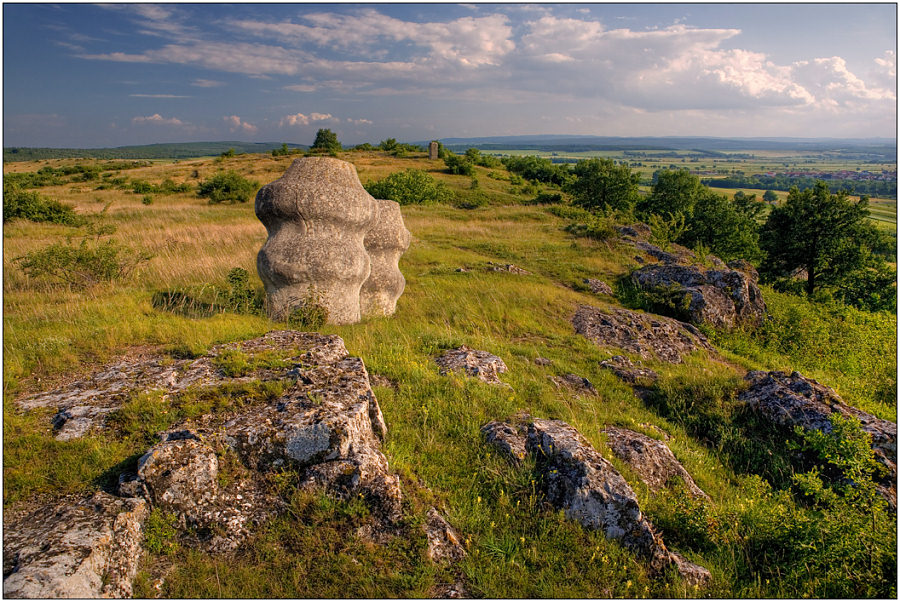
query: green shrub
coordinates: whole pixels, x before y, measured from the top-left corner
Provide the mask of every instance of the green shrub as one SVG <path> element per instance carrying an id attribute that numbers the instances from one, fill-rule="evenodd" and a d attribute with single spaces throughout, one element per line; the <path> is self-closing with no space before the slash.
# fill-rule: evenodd
<path id="1" fill-rule="evenodd" d="M 198 187 L 198 196 L 209 198 L 209 203 L 233 202 L 246 202 L 250 200 L 259 186 L 257 182 L 246 179 L 232 169 L 226 172 L 220 172 L 208 179 L 201 182 Z"/>
<path id="2" fill-rule="evenodd" d="M 262 300 L 254 289 L 249 285 L 249 274 L 246 269 L 236 267 L 230 270 L 227 277 L 229 288 L 226 304 L 227 309 L 234 312 L 247 314 L 260 313 L 262 306 Z"/>
<path id="3" fill-rule="evenodd" d="M 488 205 L 488 198 L 481 190 L 474 190 L 476 191 L 459 196 L 454 205 L 456 207 L 462 209 L 475 209 Z"/>
<path id="4" fill-rule="evenodd" d="M 561 204 L 563 200 L 562 194 L 558 192 L 552 192 L 540 191 L 537 195 L 531 202 L 531 204 L 540 204 L 544 205 L 551 204 Z"/>
<path id="5" fill-rule="evenodd" d="M 153 256 L 147 253 L 136 253 L 112 241 L 100 242 L 83 239 L 79 245 L 56 243 L 14 259 L 27 276 L 37 278 L 44 278 L 76 288 L 85 288 L 103 281 L 116 281 L 126 279 L 139 264 L 147 261 Z"/>
<path id="6" fill-rule="evenodd" d="M 179 546 L 176 540 L 177 534 L 177 516 L 173 513 L 164 511 L 155 507 L 148 517 L 144 526 L 144 546 L 151 554 L 168 555 L 177 551 Z"/>
<path id="7" fill-rule="evenodd" d="M 447 153 L 444 158 L 444 161 L 449 174 L 471 176 L 474 174 L 474 165 L 466 155 L 459 155 L 452 153 Z"/>
<path id="8" fill-rule="evenodd" d="M 84 224 L 84 218 L 77 215 L 72 207 L 55 200 L 47 198 L 34 191 L 26 191 L 16 187 L 4 188 L 3 222 L 16 218 L 24 219 L 35 222 L 46 222 L 65 225 L 76 226 Z"/>
<path id="9" fill-rule="evenodd" d="M 153 202 L 153 197 L 150 195 L 145 195 L 142 199 L 142 204 L 147 205 L 151 205 Z"/>
<path id="10" fill-rule="evenodd" d="M 453 192 L 444 184 L 435 180 L 432 176 L 421 170 L 413 169 L 408 169 L 402 172 L 395 172 L 381 180 L 369 183 L 365 185 L 367 192 L 376 198 L 393 200 L 402 205 L 417 204 L 440 203 L 450 202 L 454 196 Z"/>
<path id="11" fill-rule="evenodd" d="M 567 225 L 564 230 L 579 237 L 591 238 L 597 240 L 607 240 L 613 237 L 617 234 L 613 221 L 609 218 L 601 216 L 589 215 L 585 221 Z"/>

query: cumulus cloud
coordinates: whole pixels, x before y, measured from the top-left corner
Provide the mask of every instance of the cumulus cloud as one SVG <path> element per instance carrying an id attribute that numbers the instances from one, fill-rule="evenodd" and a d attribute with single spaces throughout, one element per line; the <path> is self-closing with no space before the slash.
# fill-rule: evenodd
<path id="1" fill-rule="evenodd" d="M 290 126 L 304 126 L 314 122 L 319 122 L 323 121 L 336 120 L 331 114 L 314 112 L 307 115 L 301 113 L 297 113 L 292 115 L 288 115 L 282 118 L 279 122 L 279 127 Z"/>
<path id="2" fill-rule="evenodd" d="M 223 117 L 224 121 L 228 124 L 230 131 L 234 132 L 237 131 L 241 131 L 252 135 L 258 131 L 258 127 L 247 122 L 242 121 L 237 115 L 232 115 Z"/>
<path id="3" fill-rule="evenodd" d="M 348 118 L 346 121 L 351 124 L 356 125 L 371 125 L 374 123 L 370 120 L 366 119 L 356 119 Z"/>
<path id="4" fill-rule="evenodd" d="M 182 126 L 187 124 L 176 117 L 166 118 L 157 113 L 150 116 L 137 116 L 132 119 L 132 123 L 140 124 L 168 125 L 173 126 Z"/>

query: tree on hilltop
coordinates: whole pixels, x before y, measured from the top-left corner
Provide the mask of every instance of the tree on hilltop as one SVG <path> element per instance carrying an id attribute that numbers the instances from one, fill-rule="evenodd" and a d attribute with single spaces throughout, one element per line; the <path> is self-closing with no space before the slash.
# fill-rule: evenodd
<path id="1" fill-rule="evenodd" d="M 612 160 L 595 158 L 579 161 L 572 171 L 575 177 L 567 186 L 567 190 L 572 196 L 573 203 L 590 210 L 602 210 L 608 208 L 616 210 L 630 210 L 638 198 L 639 173 L 632 173 L 628 165 L 617 165 Z"/>
<path id="2" fill-rule="evenodd" d="M 311 148 L 312 152 L 325 152 L 334 154 L 342 150 L 342 146 L 338 140 L 336 134 L 329 129 L 328 128 L 318 129 L 315 140 Z"/>

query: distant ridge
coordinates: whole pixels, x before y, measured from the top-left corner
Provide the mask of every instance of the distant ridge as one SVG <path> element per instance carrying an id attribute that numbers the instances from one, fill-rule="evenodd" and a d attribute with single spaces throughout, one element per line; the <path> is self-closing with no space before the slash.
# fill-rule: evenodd
<path id="1" fill-rule="evenodd" d="M 472 147 L 482 150 L 514 150 L 559 151 L 572 152 L 609 150 L 613 151 L 630 150 L 672 150 L 731 151 L 764 150 L 834 152 L 865 154 L 896 160 L 896 140 L 892 138 L 857 138 L 851 139 L 770 137 L 744 138 L 692 137 L 687 136 L 655 137 L 618 137 L 563 135 L 534 135 L 530 136 L 506 136 L 459 138 L 439 138 L 446 148 L 457 151 Z M 413 144 L 425 145 L 428 141 L 420 141 Z"/>
<path id="2" fill-rule="evenodd" d="M 5 162 L 51 159 L 72 158 L 122 159 L 181 159 L 220 155 L 232 148 L 237 153 L 265 153 L 281 147 L 282 143 L 269 142 L 253 143 L 234 141 L 169 143 L 90 149 L 9 147 L 2 149 Z M 288 147 L 304 149 L 309 147 L 288 142 Z"/>

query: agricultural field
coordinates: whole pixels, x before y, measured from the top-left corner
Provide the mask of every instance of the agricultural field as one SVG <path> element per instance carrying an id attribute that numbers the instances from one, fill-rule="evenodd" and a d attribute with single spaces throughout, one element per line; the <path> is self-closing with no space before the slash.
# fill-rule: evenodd
<path id="1" fill-rule="evenodd" d="M 277 483 L 290 511 L 260 526 L 245 545 L 224 555 L 203 555 L 177 539 L 165 518 L 157 515 L 134 586 L 136 598 L 424 597 L 442 585 L 461 579 L 469 596 L 493 598 L 700 598 L 896 597 L 896 518 L 877 505 L 862 515 L 839 500 L 812 502 L 799 493 L 791 475 L 801 473 L 780 433 L 752 431 L 737 402 L 747 370 L 797 371 L 835 389 L 847 403 L 883 419 L 896 420 L 896 317 L 888 312 L 872 313 L 762 288 L 771 318 L 764 328 L 707 333 L 717 352 L 693 352 L 682 365 L 646 360 L 660 379 L 643 398 L 598 363 L 620 351 L 597 346 L 573 331 L 571 316 L 582 303 L 609 310 L 627 304 L 619 285 L 638 265 L 634 249 L 613 236 L 587 237 L 575 234 L 565 205 L 536 205 L 536 187 L 514 183 L 506 169 L 476 167 L 474 177 L 447 174 L 445 164 L 415 152 L 403 157 L 374 151 L 340 153 L 366 184 L 407 169 L 422 170 L 451 190 L 456 203 L 403 205 L 402 214 L 413 241 L 399 263 L 407 284 L 394 316 L 342 326 L 320 325 L 317 332 L 340 335 L 350 353 L 387 382 L 373 387 L 388 427 L 383 451 L 404 489 L 404 524 L 420 525 L 429 506 L 439 507 L 460 534 L 466 556 L 451 569 L 426 560 L 422 538 L 375 542 L 360 535 L 368 510 L 359 501 L 338 501 Z M 160 293 L 187 293 L 215 305 L 234 267 L 246 270 L 253 293 L 263 295 L 255 258 L 267 237 L 251 202 L 212 203 L 196 194 L 199 183 L 231 170 L 261 186 L 280 177 L 297 155 L 244 154 L 231 157 L 155 161 L 111 170 L 100 160 L 68 159 L 5 163 L 5 175 L 95 165 L 97 175 L 79 181 L 81 170 L 35 191 L 73 207 L 82 222 L 66 225 L 11 219 L 3 228 L 4 510 L 12 513 L 44 500 L 102 489 L 122 466 L 133 468 L 157 432 L 174 426 L 173 415 L 142 398 L 130 400 L 128 422 L 116 432 L 98 431 L 73 441 L 56 441 L 49 423 L 52 411 L 22 411 L 14 400 L 68 383 L 124 356 L 197 357 L 214 345 L 253 338 L 288 325 L 258 313 L 221 308 L 195 316 L 156 303 Z M 529 465 L 511 466 L 480 436 L 481 425 L 523 412 L 569 422 L 626 477 L 646 514 L 670 547 L 711 572 L 711 585 L 695 589 L 675 574 L 655 575 L 646 561 L 619 544 L 568 519 L 538 494 Z M 605 425 L 624 426 L 666 442 L 710 500 L 690 500 L 680 484 L 655 494 L 608 447 Z M 25 272 L 22 257 L 53 245 L 112 245 L 129 269 L 118 278 L 78 286 Z M 509 368 L 500 387 L 441 373 L 432 359 L 440 352 L 463 344 L 501 356 Z M 801 157 L 773 156 L 714 164 L 748 171 L 770 165 L 799 162 Z M 558 387 L 549 377 L 576 373 L 594 384 L 596 396 Z M 872 219 L 896 225 L 896 200 L 872 199 Z M 583 283 L 587 277 L 613 284 L 617 295 L 593 294 Z M 644 177 L 679 160 L 646 162 L 638 169 Z M 527 273 L 490 270 L 490 264 L 514 265 Z M 624 160 L 623 154 L 590 154 Z"/>

